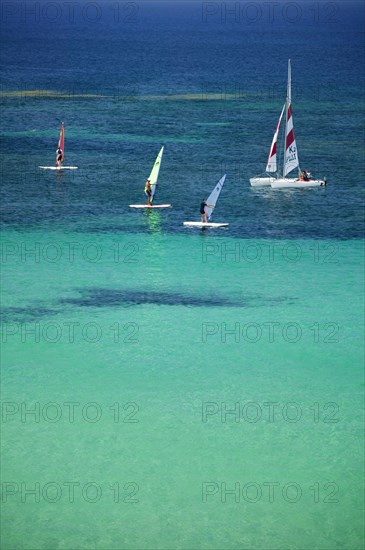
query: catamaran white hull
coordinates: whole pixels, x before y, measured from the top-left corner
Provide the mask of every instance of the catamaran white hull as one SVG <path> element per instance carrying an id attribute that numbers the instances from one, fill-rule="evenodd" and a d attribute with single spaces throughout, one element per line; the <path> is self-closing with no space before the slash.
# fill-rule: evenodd
<path id="1" fill-rule="evenodd" d="M 310 181 L 299 180 L 296 178 L 280 178 L 274 179 L 271 183 L 271 187 L 275 189 L 296 188 L 307 188 L 322 187 L 326 185 L 326 182 L 323 180 L 308 180 Z"/>
<path id="2" fill-rule="evenodd" d="M 229 223 L 224 223 L 204 222 L 194 222 L 186 221 L 188 222 L 183 222 L 183 225 L 193 227 L 202 227 L 200 228 L 209 227 L 216 228 L 221 227 L 225 227 L 229 225 Z"/>
<path id="3" fill-rule="evenodd" d="M 128 206 L 132 208 L 146 208 L 150 209 L 161 208 L 167 208 L 171 207 L 171 204 L 152 205 L 140 204 L 132 204 Z"/>
<path id="4" fill-rule="evenodd" d="M 75 166 L 56 166 L 58 167 L 52 166 L 40 166 L 38 167 L 42 169 L 53 170 L 74 170 L 79 168 Z"/>
<path id="5" fill-rule="evenodd" d="M 254 187 L 270 187 L 271 183 L 272 182 L 273 182 L 275 178 L 271 177 L 256 177 L 250 179 L 250 185 Z"/>

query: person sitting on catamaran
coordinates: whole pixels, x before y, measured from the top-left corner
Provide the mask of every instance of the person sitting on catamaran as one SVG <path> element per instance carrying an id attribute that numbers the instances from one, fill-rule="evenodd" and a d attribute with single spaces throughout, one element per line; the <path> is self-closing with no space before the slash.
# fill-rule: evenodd
<path id="1" fill-rule="evenodd" d="M 311 175 L 309 171 L 308 170 L 304 170 L 303 173 L 303 177 L 304 181 L 310 181 L 311 177 Z"/>
<path id="2" fill-rule="evenodd" d="M 147 196 L 147 203 L 150 207 L 151 205 L 151 201 L 152 191 L 150 181 L 148 178 L 145 185 L 145 192 Z"/>
<path id="3" fill-rule="evenodd" d="M 61 148 L 59 146 L 56 152 L 57 155 L 56 160 L 56 166 L 59 166 L 63 161 L 63 152 Z"/>

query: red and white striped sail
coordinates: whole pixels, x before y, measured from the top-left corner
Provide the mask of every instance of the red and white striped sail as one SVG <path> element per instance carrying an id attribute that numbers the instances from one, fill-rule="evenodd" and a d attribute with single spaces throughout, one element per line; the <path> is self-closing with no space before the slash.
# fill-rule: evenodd
<path id="1" fill-rule="evenodd" d="M 293 124 L 293 120 L 291 102 L 291 69 L 290 58 L 288 64 L 288 83 L 287 88 L 286 111 L 285 145 L 284 158 L 284 162 L 283 173 L 284 177 L 293 170 L 299 166 L 298 154 L 295 137 Z"/>
<path id="2" fill-rule="evenodd" d="M 273 138 L 270 150 L 266 167 L 266 172 L 276 172 L 277 170 L 277 140 L 282 118 L 285 108 L 285 104 L 284 104 Z"/>
<path id="3" fill-rule="evenodd" d="M 59 147 L 62 151 L 64 157 L 64 124 L 62 121 L 61 127 L 59 140 L 58 145 L 58 149 Z"/>

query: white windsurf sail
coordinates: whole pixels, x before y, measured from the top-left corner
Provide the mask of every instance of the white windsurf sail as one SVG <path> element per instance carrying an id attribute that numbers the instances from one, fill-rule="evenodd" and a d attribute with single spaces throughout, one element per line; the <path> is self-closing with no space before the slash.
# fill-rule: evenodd
<path id="1" fill-rule="evenodd" d="M 281 122 L 285 108 L 286 105 L 284 104 L 273 138 L 269 154 L 266 168 L 266 172 L 270 173 L 278 171 L 277 170 L 277 143 L 278 135 L 280 128 Z"/>
<path id="2" fill-rule="evenodd" d="M 159 173 L 161 165 L 162 157 L 164 149 L 164 146 L 162 146 L 156 159 L 148 179 L 150 181 L 151 189 L 151 202 L 152 204 L 153 200 L 156 190 Z"/>
<path id="3" fill-rule="evenodd" d="M 288 82 L 287 87 L 286 110 L 285 142 L 284 152 L 284 156 L 283 175 L 284 177 L 297 167 L 299 167 L 299 163 L 298 154 L 295 137 L 294 131 L 292 111 L 291 102 L 291 64 L 289 58 L 288 63 Z"/>
<path id="4" fill-rule="evenodd" d="M 207 220 L 210 220 L 217 201 L 224 184 L 226 177 L 226 173 L 219 181 L 212 192 L 209 196 L 206 201 L 207 206 L 205 207 L 205 211 L 207 216 Z"/>

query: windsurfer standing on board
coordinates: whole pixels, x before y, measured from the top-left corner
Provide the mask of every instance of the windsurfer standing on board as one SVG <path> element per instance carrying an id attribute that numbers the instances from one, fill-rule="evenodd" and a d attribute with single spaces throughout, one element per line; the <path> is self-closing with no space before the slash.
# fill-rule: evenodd
<path id="1" fill-rule="evenodd" d="M 56 159 L 56 166 L 59 166 L 63 161 L 64 160 L 63 153 L 62 149 L 59 146 L 56 152 L 57 156 Z"/>
<path id="2" fill-rule="evenodd" d="M 200 209 L 201 219 L 202 223 L 207 223 L 207 215 L 205 209 L 206 205 L 207 206 L 211 208 L 215 208 L 214 207 L 213 205 L 207 205 L 206 200 L 204 197 L 200 205 Z"/>
<path id="3" fill-rule="evenodd" d="M 152 206 L 151 201 L 152 191 L 150 181 L 148 178 L 145 185 L 145 192 L 147 195 L 147 202 L 148 206 Z"/>

